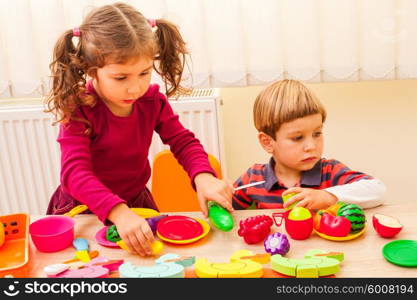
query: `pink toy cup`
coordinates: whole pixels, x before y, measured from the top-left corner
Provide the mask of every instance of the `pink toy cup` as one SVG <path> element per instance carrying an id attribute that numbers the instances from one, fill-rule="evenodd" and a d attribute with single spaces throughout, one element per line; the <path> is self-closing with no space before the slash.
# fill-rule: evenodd
<path id="1" fill-rule="evenodd" d="M 32 223 L 29 227 L 29 231 L 33 242 L 37 249 L 42 252 L 56 252 L 64 249 L 71 245 L 74 238 L 74 220 L 69 217 L 65 216 L 57 216 L 49 216 L 38 220 Z"/>
<path id="2" fill-rule="evenodd" d="M 285 219 L 285 229 L 292 239 L 298 240 L 302 240 L 306 239 L 311 235 L 313 228 L 313 218 L 311 217 L 307 219 L 303 220 L 292 220 L 287 218 L 291 210 L 287 211 L 274 213 L 272 214 L 275 225 L 279 227 L 282 223 L 282 220 Z M 276 218 L 279 218 L 279 224 L 276 220 Z"/>

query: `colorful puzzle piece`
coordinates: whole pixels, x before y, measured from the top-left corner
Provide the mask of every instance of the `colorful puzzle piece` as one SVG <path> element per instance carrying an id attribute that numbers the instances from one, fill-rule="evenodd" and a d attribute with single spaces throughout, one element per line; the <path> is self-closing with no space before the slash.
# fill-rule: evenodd
<path id="1" fill-rule="evenodd" d="M 135 266 L 129 262 L 122 264 L 119 268 L 120 277 L 146 278 L 184 278 L 184 268 L 182 265 L 174 263 L 163 263 L 152 266 L 143 266 L 139 267 Z"/>
<path id="2" fill-rule="evenodd" d="M 109 270 L 109 272 L 117 271 L 120 265 L 124 263 L 124 260 L 122 259 L 114 260 L 110 260 L 105 257 L 100 257 L 93 259 L 84 265 L 84 267 L 88 267 L 101 266 Z"/>
<path id="3" fill-rule="evenodd" d="M 312 249 L 307 252 L 304 257 L 306 258 L 315 257 L 325 257 L 332 258 L 336 259 L 341 262 L 344 260 L 344 253 L 342 252 L 338 252 L 328 251 L 317 249 Z"/>
<path id="4" fill-rule="evenodd" d="M 69 278 L 103 278 L 108 277 L 109 273 L 109 270 L 101 266 L 95 266 L 91 267 L 86 267 L 74 270 L 68 270 L 58 274 L 54 276 L 48 276 L 48 277 Z"/>
<path id="5" fill-rule="evenodd" d="M 110 260 L 105 257 L 98 257 L 93 259 L 87 263 L 78 262 L 74 262 L 69 264 L 58 264 L 50 265 L 44 268 L 44 272 L 46 273 L 48 277 L 72 278 L 76 277 L 87 278 L 95 278 L 108 277 L 109 272 L 117 271 L 120 265 L 124 262 L 123 259 L 117 260 Z"/>
<path id="6" fill-rule="evenodd" d="M 269 263 L 271 255 L 269 253 L 261 254 L 255 254 L 251 251 L 247 250 L 237 250 L 237 251 L 233 253 L 230 259 L 230 262 L 235 262 L 241 260 L 250 260 L 261 264 L 265 264 Z"/>
<path id="7" fill-rule="evenodd" d="M 340 269 L 340 263 L 337 259 L 326 257 L 320 257 L 316 256 L 302 259 L 296 259 L 286 258 L 278 254 L 271 257 L 271 263 L 272 269 L 276 271 L 285 275 L 297 277 L 315 277 L 328 276 L 337 273 Z"/>
<path id="8" fill-rule="evenodd" d="M 206 258 L 201 258 L 196 261 L 195 266 L 195 270 L 198 277 L 203 278 L 258 278 L 263 276 L 262 264 L 257 263 L 250 260 L 242 260 L 234 262 L 228 263 L 210 263 Z"/>
<path id="9" fill-rule="evenodd" d="M 195 256 L 180 256 L 177 254 L 169 253 L 162 256 L 157 260 L 156 261 L 157 264 L 168 263 L 174 263 L 182 265 L 183 267 L 187 267 L 192 266 L 195 262 Z"/>

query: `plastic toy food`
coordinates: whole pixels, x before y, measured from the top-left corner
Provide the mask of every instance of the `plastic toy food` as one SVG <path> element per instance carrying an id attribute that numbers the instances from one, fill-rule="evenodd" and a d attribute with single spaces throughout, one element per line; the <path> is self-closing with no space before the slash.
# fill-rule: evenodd
<path id="1" fill-rule="evenodd" d="M 341 206 L 337 212 L 337 216 L 341 216 L 346 218 L 350 221 L 351 225 L 351 232 L 353 233 L 357 232 L 361 230 L 365 227 L 366 218 L 362 208 L 357 205 L 353 204 L 344 204 L 346 205 Z"/>
<path id="2" fill-rule="evenodd" d="M 158 255 L 162 252 L 164 248 L 163 243 L 157 240 L 156 240 L 150 245 L 151 249 L 152 255 Z M 116 242 L 119 247 L 126 251 L 130 252 L 130 250 L 126 244 L 123 240 L 118 240 L 120 241 Z"/>
<path id="3" fill-rule="evenodd" d="M 117 229 L 115 225 L 111 225 L 113 226 L 109 226 L 106 232 L 106 238 L 108 241 L 115 242 L 115 243 L 121 240 L 121 238 L 118 233 Z M 148 223 L 153 233 L 155 234 L 157 230 L 157 225 L 160 220 L 168 216 L 169 215 L 157 215 L 159 216 L 145 218 Z"/>
<path id="4" fill-rule="evenodd" d="M 380 214 L 375 214 L 373 217 L 373 226 L 377 233 L 382 237 L 388 238 L 393 237 L 401 231 L 403 227 L 397 219 L 392 217 Z"/>
<path id="5" fill-rule="evenodd" d="M 340 201 L 338 202 L 337 203 L 332 205 L 326 209 L 325 208 L 325 212 L 326 212 L 334 216 L 336 216 L 339 209 L 344 205 L 345 205 L 345 203 Z"/>
<path id="6" fill-rule="evenodd" d="M 295 207 L 295 208 L 291 210 L 288 216 L 288 219 L 293 220 L 305 220 L 311 218 L 312 216 L 309 210 L 303 207 Z"/>
<path id="7" fill-rule="evenodd" d="M 116 226 L 117 225 L 111 225 L 113 226 L 109 226 L 106 232 L 106 239 L 109 241 L 113 242 L 117 242 L 121 240 L 121 238 L 118 233 Z"/>
<path id="8" fill-rule="evenodd" d="M 289 193 L 291 194 L 287 194 L 283 196 L 282 195 L 283 203 L 285 203 L 292 197 L 296 195 L 296 193 Z M 285 207 L 286 210 L 289 210 L 293 208 L 298 202 L 296 202 L 292 204 L 288 207 Z"/>
<path id="9" fill-rule="evenodd" d="M 162 215 L 151 217 L 146 218 L 146 220 L 148 223 L 153 233 L 155 234 L 157 230 L 157 226 L 158 222 L 164 218 L 168 217 L 169 216 L 165 214 L 163 215 Z"/>
<path id="10" fill-rule="evenodd" d="M 273 220 L 269 216 L 263 215 L 257 215 L 259 216 L 250 217 L 240 221 L 239 226 L 238 235 L 243 237 L 247 244 L 254 244 L 263 241 L 267 237 L 270 232 L 270 229 L 273 224 Z"/>
<path id="11" fill-rule="evenodd" d="M 290 247 L 289 241 L 288 240 L 285 234 L 282 234 L 277 232 L 277 233 L 270 234 L 264 242 L 264 245 L 265 251 L 273 255 L 277 254 L 284 255 L 289 251 Z"/>
<path id="12" fill-rule="evenodd" d="M 233 218 L 229 212 L 224 208 L 216 203 L 212 201 L 211 200 L 208 204 L 208 215 L 211 222 L 215 227 L 223 231 L 229 231 L 233 228 L 234 224 Z"/>
<path id="13" fill-rule="evenodd" d="M 302 207 L 295 207 L 292 211 L 281 212 L 273 213 L 272 215 L 274 219 L 276 226 L 281 226 L 283 218 L 285 220 L 285 229 L 289 236 L 294 239 L 299 240 L 307 239 L 311 234 L 313 230 L 313 218 L 308 210 Z M 297 219 L 292 219 L 289 216 L 294 209 L 295 213 L 291 216 Z M 308 214 L 311 216 L 303 220 Z M 278 223 L 276 218 L 279 218 L 280 221 Z M 300 210 L 297 208 L 303 208 Z M 302 210 L 306 210 L 306 212 Z"/>
<path id="14" fill-rule="evenodd" d="M 331 236 L 341 237 L 346 236 L 350 233 L 351 229 L 351 222 L 347 218 L 340 216 L 334 216 L 322 210 L 316 213 L 315 220 L 315 229 L 324 234 Z"/>
<path id="15" fill-rule="evenodd" d="M 301 259 L 287 258 L 278 254 L 271 257 L 271 266 L 273 270 L 282 274 L 299 278 L 313 278 L 318 277 L 329 276 L 337 273 L 340 269 L 340 261 L 334 258 L 323 256 L 322 257 L 316 256 L 312 256 Z"/>

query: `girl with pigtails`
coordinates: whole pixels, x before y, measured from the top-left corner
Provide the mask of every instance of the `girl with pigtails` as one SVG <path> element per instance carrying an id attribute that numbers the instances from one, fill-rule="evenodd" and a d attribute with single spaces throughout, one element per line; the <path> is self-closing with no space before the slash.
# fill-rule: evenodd
<path id="1" fill-rule="evenodd" d="M 52 74 L 52 86 L 48 101 L 49 112 L 54 113 L 60 125 L 58 140 L 61 151 L 61 162 L 60 185 L 51 197 L 47 214 L 62 214 L 81 204 L 87 205 L 90 213 L 94 213 L 102 222 L 115 224 L 121 237 L 132 251 L 144 256 L 151 254 L 150 245 L 155 239 L 147 222 L 131 211 L 129 207 L 157 208 L 146 185 L 151 173 L 148 154 L 154 130 L 158 133 L 164 143 L 169 145 L 176 158 L 187 172 L 199 197 L 199 203 L 203 214 L 207 216 L 207 201 L 213 200 L 231 211 L 232 188 L 226 181 L 217 179 L 214 170 L 210 167 L 207 154 L 193 133 L 183 127 L 170 106 L 166 96 L 160 92 L 158 85 L 150 83 L 152 70 L 156 71 L 164 80 L 167 97 L 182 92 L 181 79 L 184 67 L 184 60 L 187 50 L 179 31 L 175 25 L 163 19 L 148 20 L 134 8 L 126 4 L 118 3 L 93 9 L 79 27 L 64 32 L 55 44 L 53 61 L 50 66 Z"/>

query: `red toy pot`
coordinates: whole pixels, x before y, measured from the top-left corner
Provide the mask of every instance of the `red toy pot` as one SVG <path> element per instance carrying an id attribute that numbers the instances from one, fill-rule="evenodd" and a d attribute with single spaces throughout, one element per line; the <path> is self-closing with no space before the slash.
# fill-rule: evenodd
<path id="1" fill-rule="evenodd" d="M 313 217 L 303 220 L 292 220 L 287 218 L 291 210 L 287 211 L 274 213 L 272 214 L 274 222 L 276 226 L 281 226 L 283 218 L 285 221 L 285 229 L 291 238 L 297 240 L 303 240 L 308 238 L 311 234 L 313 230 Z M 279 218 L 279 222 L 277 222 L 276 218 Z"/>

